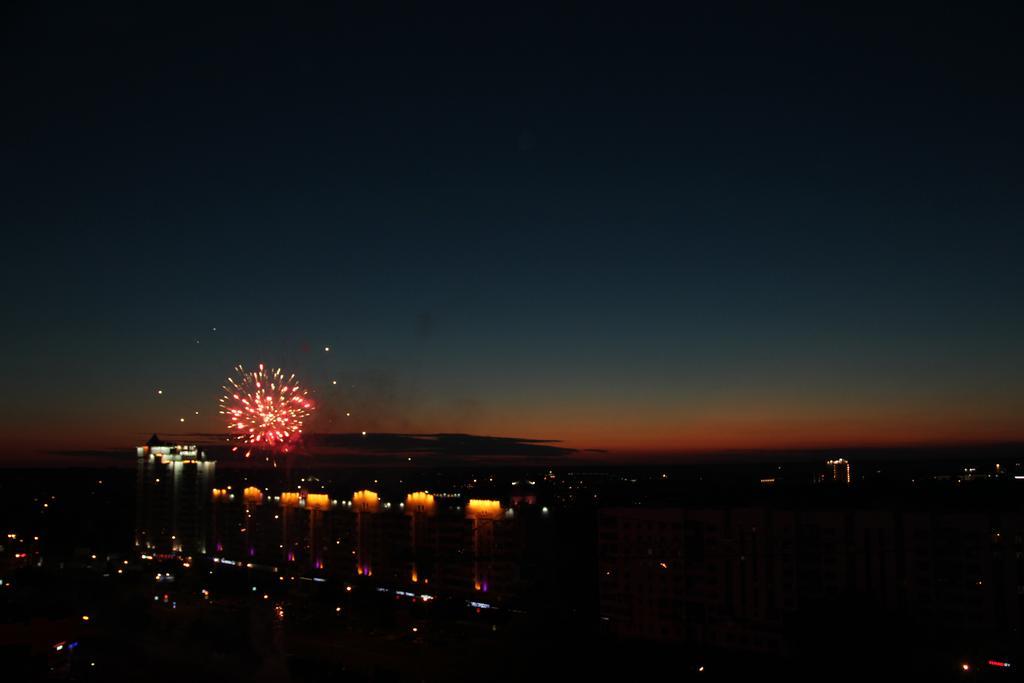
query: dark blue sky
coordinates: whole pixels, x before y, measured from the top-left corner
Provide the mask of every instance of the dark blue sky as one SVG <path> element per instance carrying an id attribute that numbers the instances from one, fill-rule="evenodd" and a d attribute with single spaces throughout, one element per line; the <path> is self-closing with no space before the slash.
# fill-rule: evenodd
<path id="1" fill-rule="evenodd" d="M 748 12 L 708 9 L 660 15 L 594 8 L 475 14 L 332 9 L 328 2 L 275 12 L 103 3 L 88 8 L 15 2 L 3 16 L 0 215 L 6 228 L 3 435 L 11 452 L 131 444 L 143 432 L 222 428 L 213 410 L 222 380 L 236 362 L 280 364 L 301 374 L 320 397 L 316 431 L 446 431 L 554 439 L 619 452 L 1010 439 L 1023 437 L 1022 132 L 1020 10 L 934 8 L 875 15 L 829 8 Z"/>

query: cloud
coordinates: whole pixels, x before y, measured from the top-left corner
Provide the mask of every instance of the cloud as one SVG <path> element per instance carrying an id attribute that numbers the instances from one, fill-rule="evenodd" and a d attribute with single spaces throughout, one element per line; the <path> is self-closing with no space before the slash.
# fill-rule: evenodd
<path id="1" fill-rule="evenodd" d="M 318 447 L 354 453 L 372 453 L 390 455 L 422 455 L 455 458 L 531 457 L 536 458 L 559 458 L 575 453 L 575 449 L 560 446 L 557 440 L 528 439 L 512 437 L 501 437 L 443 433 L 437 434 L 412 434 L 372 433 L 367 435 L 357 434 L 317 434 L 307 436 L 307 444 L 314 449 Z"/>

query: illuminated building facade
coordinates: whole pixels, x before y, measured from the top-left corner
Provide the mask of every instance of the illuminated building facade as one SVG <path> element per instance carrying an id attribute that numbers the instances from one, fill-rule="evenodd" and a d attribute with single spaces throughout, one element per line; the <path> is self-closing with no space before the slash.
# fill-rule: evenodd
<path id="1" fill-rule="evenodd" d="M 466 515 L 472 522 L 474 569 L 473 581 L 474 591 L 489 592 L 493 583 L 495 559 L 495 523 L 503 518 L 503 512 L 500 502 L 495 500 L 470 499 L 466 507 Z"/>
<path id="2" fill-rule="evenodd" d="M 471 499 L 463 506 L 454 500 L 446 505 L 427 492 L 412 492 L 398 502 L 383 502 L 374 490 L 355 491 L 350 501 L 338 502 L 327 494 L 304 491 L 285 491 L 278 495 L 250 486 L 241 491 L 227 487 L 211 490 L 213 528 L 212 550 L 219 561 L 259 565 L 296 573 L 321 572 L 328 576 L 370 580 L 375 584 L 497 603 L 515 599 L 521 594 L 528 514 L 521 521 L 512 508 L 505 508 L 500 501 Z M 551 554 L 547 549 L 535 563 L 543 572 Z M 546 517 L 537 509 L 534 522 L 545 526 Z"/>
<path id="3" fill-rule="evenodd" d="M 833 482 L 845 484 L 850 484 L 852 480 L 851 475 L 851 467 L 848 460 L 841 458 L 826 460 L 826 470 L 823 476 L 823 480 Z"/>
<path id="4" fill-rule="evenodd" d="M 135 546 L 142 552 L 157 554 L 197 555 L 206 553 L 209 531 L 210 513 L 216 464 L 194 445 L 175 445 L 163 442 L 154 434 L 145 445 L 137 447 L 136 510 Z"/>
<path id="5" fill-rule="evenodd" d="M 373 570 L 374 531 L 373 516 L 379 511 L 380 503 L 378 493 L 367 490 L 354 492 L 351 506 L 356 517 L 355 522 L 356 532 L 355 537 L 356 573 L 361 576 L 373 576 Z"/>
<path id="6" fill-rule="evenodd" d="M 281 554 L 285 562 L 303 564 L 307 558 L 305 537 L 306 529 L 303 518 L 303 512 L 300 508 L 301 498 L 301 492 L 282 492 L 278 500 L 280 507 L 281 547 Z"/>
<path id="7" fill-rule="evenodd" d="M 328 495 L 323 493 L 307 493 L 305 499 L 305 506 L 308 517 L 308 538 L 309 558 L 313 569 L 321 570 L 325 568 L 325 561 L 328 551 L 329 540 L 331 536 L 331 518 L 330 514 L 333 504 Z"/>
<path id="8" fill-rule="evenodd" d="M 240 530 L 245 528 L 245 509 L 241 506 L 234 504 L 235 496 L 230 488 L 213 488 L 211 492 L 211 552 L 217 555 L 228 554 L 241 556 L 243 549 L 243 537 Z"/>
<path id="9" fill-rule="evenodd" d="M 426 492 L 415 492 L 407 495 L 404 505 L 405 515 L 409 518 L 410 548 L 410 582 L 428 585 L 434 573 L 434 566 L 436 538 L 432 522 L 437 510 L 434 496 Z"/>

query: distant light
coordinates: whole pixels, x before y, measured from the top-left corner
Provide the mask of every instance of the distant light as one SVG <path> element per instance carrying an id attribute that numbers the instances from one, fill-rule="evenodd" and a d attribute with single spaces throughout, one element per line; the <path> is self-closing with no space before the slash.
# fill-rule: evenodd
<path id="1" fill-rule="evenodd" d="M 963 663 L 961 666 L 962 670 L 966 672 L 967 671 L 969 671 L 970 667 L 968 663 Z"/>
<path id="2" fill-rule="evenodd" d="M 90 621 L 90 616 L 88 615 L 82 615 L 82 617 L 81 618 L 83 622 L 87 622 Z"/>
<path id="3" fill-rule="evenodd" d="M 362 436 L 366 436 L 367 434 L 367 432 L 365 431 L 363 431 L 361 432 Z"/>
<path id="4" fill-rule="evenodd" d="M 332 385 L 336 385 L 337 384 L 337 380 L 332 380 Z"/>
<path id="5" fill-rule="evenodd" d="M 162 395 L 162 389 L 158 389 L 157 392 L 158 395 Z"/>
<path id="6" fill-rule="evenodd" d="M 329 346 L 325 346 L 324 349 L 325 352 L 330 352 L 330 348 Z"/>
<path id="7" fill-rule="evenodd" d="M 179 419 L 181 420 L 179 421 L 183 423 L 185 420 L 184 416 Z"/>

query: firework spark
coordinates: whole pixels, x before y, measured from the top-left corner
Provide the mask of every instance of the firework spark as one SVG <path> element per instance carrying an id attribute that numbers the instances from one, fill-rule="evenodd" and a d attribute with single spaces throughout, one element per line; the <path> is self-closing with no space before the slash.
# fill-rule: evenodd
<path id="1" fill-rule="evenodd" d="M 226 417 L 231 437 L 247 447 L 246 457 L 250 456 L 253 449 L 286 452 L 301 437 L 303 421 L 315 408 L 306 391 L 301 388 L 294 375 L 285 376 L 281 369 L 269 371 L 260 363 L 257 371 L 247 371 L 239 364 L 235 369 L 238 375 L 229 378 L 223 388 L 225 393 L 220 399 L 220 413 Z"/>

